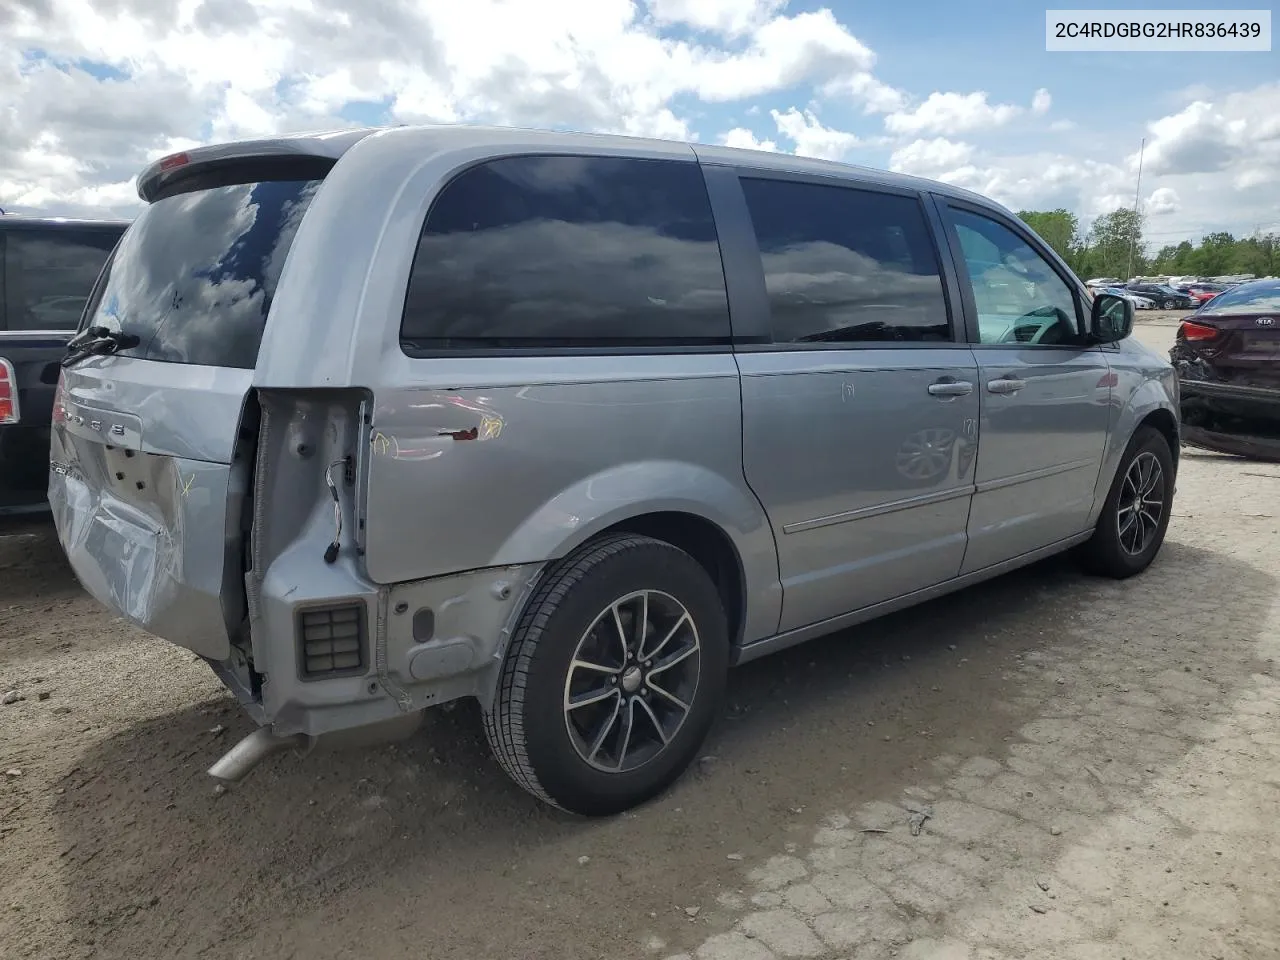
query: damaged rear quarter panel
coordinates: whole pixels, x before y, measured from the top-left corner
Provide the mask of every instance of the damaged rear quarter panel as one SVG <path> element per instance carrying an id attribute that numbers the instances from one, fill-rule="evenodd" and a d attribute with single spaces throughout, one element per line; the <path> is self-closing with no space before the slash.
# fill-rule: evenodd
<path id="1" fill-rule="evenodd" d="M 402 710 L 392 691 L 370 680 L 376 676 L 373 663 L 385 593 L 363 576 L 354 534 L 355 490 L 341 465 L 334 470 L 344 519 L 341 548 L 333 564 L 324 562 L 325 551 L 336 533 L 333 500 L 324 479 L 327 468 L 358 451 L 361 409 L 366 396 L 359 390 L 297 390 L 261 389 L 256 392 L 261 412 L 257 448 L 249 567 L 245 579 L 255 669 L 263 676 L 262 707 L 277 734 L 303 732 L 314 735 L 394 717 Z M 307 682 L 299 673 L 295 618 L 300 607 L 356 602 L 365 604 L 369 669 L 358 675 Z"/>
<path id="2" fill-rule="evenodd" d="M 464 570 L 523 565 L 558 558 L 599 531 L 631 517 L 657 512 L 684 512 L 712 521 L 737 545 L 751 602 L 746 635 L 771 633 L 777 624 L 776 557 L 769 523 L 742 475 L 740 405 L 736 365 L 731 354 L 689 354 L 627 357 L 511 358 L 412 361 L 420 380 L 436 380 L 439 384 L 377 392 L 369 441 L 365 539 L 367 571 L 375 582 L 388 584 L 430 578 Z"/>

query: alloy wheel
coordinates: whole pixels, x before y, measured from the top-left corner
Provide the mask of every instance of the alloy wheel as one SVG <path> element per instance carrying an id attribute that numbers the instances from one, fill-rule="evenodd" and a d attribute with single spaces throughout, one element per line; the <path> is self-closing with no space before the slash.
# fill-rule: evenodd
<path id="1" fill-rule="evenodd" d="M 576 646 L 565 680 L 563 710 L 568 734 L 578 756 L 591 767 L 607 773 L 626 773 L 649 763 L 666 749 L 684 725 L 696 696 L 701 664 L 701 646 L 697 626 L 687 608 L 678 599 L 662 591 L 642 590 L 617 599 L 599 613 Z"/>
<path id="2" fill-rule="evenodd" d="M 1136 457 L 1126 472 L 1118 501 L 1116 521 L 1120 546 L 1129 556 L 1139 556 L 1150 546 L 1159 528 L 1165 510 L 1165 477 L 1163 467 L 1155 454 L 1147 451 Z"/>

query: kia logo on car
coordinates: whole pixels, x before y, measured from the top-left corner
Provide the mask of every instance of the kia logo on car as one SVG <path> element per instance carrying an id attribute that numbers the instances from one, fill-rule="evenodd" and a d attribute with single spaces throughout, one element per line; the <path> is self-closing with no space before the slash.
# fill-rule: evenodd
<path id="1" fill-rule="evenodd" d="M 1256 319 L 1257 325 L 1264 326 L 1273 326 L 1275 322 L 1274 318 L 1270 317 L 1260 317 Z"/>

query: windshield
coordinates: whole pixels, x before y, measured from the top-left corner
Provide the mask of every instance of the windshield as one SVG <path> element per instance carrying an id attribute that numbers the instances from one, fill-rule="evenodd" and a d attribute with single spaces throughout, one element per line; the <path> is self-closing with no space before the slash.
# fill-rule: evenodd
<path id="1" fill-rule="evenodd" d="M 117 355 L 160 361 L 253 369 L 268 313 L 292 240 L 321 180 L 278 180 L 215 187 L 171 196 L 150 204 L 126 232 L 107 266 L 87 323 L 139 337 L 138 346 L 119 350 Z"/>
<path id="2" fill-rule="evenodd" d="M 1263 283 L 1245 284 L 1222 292 L 1204 304 L 1199 311 L 1203 315 L 1242 314 L 1273 312 L 1280 312 L 1280 281 L 1271 281 Z"/>

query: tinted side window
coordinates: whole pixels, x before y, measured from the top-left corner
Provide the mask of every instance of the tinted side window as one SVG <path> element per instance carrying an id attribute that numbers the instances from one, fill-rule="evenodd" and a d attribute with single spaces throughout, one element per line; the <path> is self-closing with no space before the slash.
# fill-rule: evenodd
<path id="1" fill-rule="evenodd" d="M 10 330 L 74 330 L 95 280 L 118 238 L 118 234 L 105 231 L 58 230 L 13 230 L 6 233 L 5 282 L 7 325 Z"/>
<path id="2" fill-rule="evenodd" d="M 761 253 L 775 342 L 892 342 L 949 341 L 951 336 L 937 256 L 919 202 L 913 198 L 858 189 L 762 179 L 741 180 Z"/>
<path id="3" fill-rule="evenodd" d="M 406 350 L 534 347 L 700 345 L 729 343 L 730 331 L 726 292 L 714 222 L 700 168 L 692 162 L 584 157 L 521 157 L 499 159 L 467 170 L 445 186 L 429 212 L 414 260 L 400 334 Z"/>
<path id="4" fill-rule="evenodd" d="M 963 253 L 978 315 L 981 343 L 1023 343 L 1049 345 L 1073 344 L 1079 340 L 1076 306 L 1072 290 L 1043 257 L 1009 228 L 990 218 L 952 208 L 951 213 Z"/>

